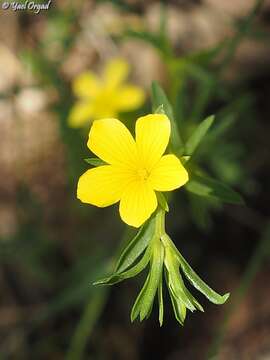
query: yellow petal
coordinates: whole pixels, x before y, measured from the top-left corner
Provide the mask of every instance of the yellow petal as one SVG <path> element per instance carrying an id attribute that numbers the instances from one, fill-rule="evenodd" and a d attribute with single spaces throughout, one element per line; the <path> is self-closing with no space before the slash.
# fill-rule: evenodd
<path id="1" fill-rule="evenodd" d="M 121 59 L 117 58 L 119 59 L 114 59 L 108 62 L 104 70 L 104 80 L 106 85 L 110 88 L 119 86 L 127 77 L 129 72 L 129 65 L 125 60 Z"/>
<path id="2" fill-rule="evenodd" d="M 167 116 L 162 114 L 149 114 L 149 115 L 141 117 L 137 120 L 136 125 L 136 141 L 138 149 L 140 159 L 143 166 L 150 172 L 153 167 L 159 160 L 165 151 L 169 141 L 170 133 L 170 122 Z"/>
<path id="3" fill-rule="evenodd" d="M 72 87 L 74 94 L 78 97 L 88 98 L 96 95 L 100 89 L 100 85 L 101 86 L 100 82 L 94 73 L 93 73 L 89 71 L 81 74 L 77 77 L 75 78 L 73 82 Z"/>
<path id="4" fill-rule="evenodd" d="M 123 123 L 116 119 L 111 118 L 107 119 L 103 119 L 94 121 L 89 134 L 89 139 L 87 144 L 90 150 L 100 158 L 106 162 L 110 164 L 121 165 L 130 168 L 137 166 L 137 150 L 135 142 L 132 136 L 129 131 L 124 125 Z"/>
<path id="5" fill-rule="evenodd" d="M 138 87 L 136 86 L 130 85 L 126 85 L 128 86 L 123 86 L 119 88 L 117 96 L 117 106 L 119 111 L 128 111 L 133 110 L 139 107 L 143 104 L 145 97 L 144 91 Z"/>
<path id="6" fill-rule="evenodd" d="M 129 174 L 121 169 L 116 168 L 110 165 L 104 165 L 91 169 L 87 171 L 79 178 L 77 190 L 77 196 L 82 202 L 91 204 L 100 207 L 105 207 L 113 204 L 119 201 L 122 193 L 130 180 Z"/>
<path id="7" fill-rule="evenodd" d="M 151 188 L 146 182 L 140 181 L 134 181 L 128 185 L 121 198 L 119 212 L 120 210 L 120 215 L 123 221 L 129 225 L 136 227 L 141 226 L 151 215 L 155 210 L 157 206 L 157 200 L 155 192 Z"/>
<path id="8" fill-rule="evenodd" d="M 75 128 L 80 127 L 88 123 L 90 123 L 90 121 L 93 116 L 93 107 L 91 103 L 87 102 L 79 102 L 72 106 L 70 113 L 69 112 L 68 122 L 70 126 Z"/>
<path id="9" fill-rule="evenodd" d="M 152 170 L 148 180 L 150 185 L 152 186 L 154 190 L 159 191 L 170 191 L 184 185 L 188 180 L 188 173 L 178 158 L 174 155 L 164 155 L 154 167 Z"/>

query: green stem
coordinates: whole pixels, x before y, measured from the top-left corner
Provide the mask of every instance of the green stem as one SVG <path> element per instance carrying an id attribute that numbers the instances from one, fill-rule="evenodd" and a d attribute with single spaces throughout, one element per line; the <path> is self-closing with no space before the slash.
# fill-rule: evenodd
<path id="1" fill-rule="evenodd" d="M 159 207 L 156 214 L 156 229 L 155 234 L 157 239 L 158 237 L 159 241 L 161 238 L 165 233 L 165 211 L 161 208 Z"/>
<path id="2" fill-rule="evenodd" d="M 78 360 L 84 358 L 84 353 L 87 343 L 95 328 L 95 326 L 103 311 L 106 303 L 108 291 L 107 288 L 98 288 L 92 296 L 88 303 L 86 305 L 82 315 L 72 338 L 70 347 L 66 356 L 66 360 Z"/>

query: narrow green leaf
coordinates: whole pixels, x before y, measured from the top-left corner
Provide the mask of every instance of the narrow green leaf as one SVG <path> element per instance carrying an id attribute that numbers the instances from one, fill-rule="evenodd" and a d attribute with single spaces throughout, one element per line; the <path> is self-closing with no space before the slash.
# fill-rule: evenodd
<path id="1" fill-rule="evenodd" d="M 225 114 L 224 115 L 222 111 L 220 113 L 216 114 L 215 121 L 215 126 L 208 135 L 207 140 L 207 144 L 209 147 L 209 142 L 214 143 L 215 143 L 221 140 L 219 138 L 224 136 L 225 134 L 234 124 L 236 120 L 236 114 L 234 113 L 226 113 L 224 110 Z"/>
<path id="2" fill-rule="evenodd" d="M 117 263 L 115 272 L 119 273 L 125 271 L 128 267 L 132 265 L 137 258 L 141 255 L 152 239 L 154 235 L 155 229 L 155 217 L 153 217 L 143 225 L 140 229 L 136 235 L 129 243 L 125 249 L 123 250 Z"/>
<path id="3" fill-rule="evenodd" d="M 173 111 L 172 107 L 164 91 L 158 83 L 159 82 L 153 81 L 152 84 L 152 105 L 153 111 L 155 111 L 161 107 L 172 122 L 174 118 Z"/>
<path id="4" fill-rule="evenodd" d="M 149 309 L 147 313 L 147 314 L 144 319 L 149 319 L 152 312 L 153 306 L 154 301 L 153 301 L 150 308 Z"/>
<path id="5" fill-rule="evenodd" d="M 179 260 L 181 269 L 187 278 L 193 286 L 207 297 L 209 301 L 210 301 L 215 304 L 221 304 L 225 303 L 228 298 L 230 294 L 228 293 L 227 293 L 222 296 L 217 293 L 206 284 L 195 272 L 181 254 L 175 246 L 171 239 L 167 236 L 169 235 L 164 235 L 171 246 L 174 250 L 175 254 Z"/>
<path id="6" fill-rule="evenodd" d="M 193 304 L 199 311 L 204 312 L 204 310 L 200 303 L 198 302 L 194 296 L 190 293 L 188 289 L 184 286 L 184 290 L 189 299 L 191 300 Z"/>
<path id="7" fill-rule="evenodd" d="M 137 297 L 132 309 L 131 314 L 131 320 L 132 322 L 136 319 L 139 314 L 140 316 L 140 321 L 149 316 L 151 312 L 155 295 L 160 282 L 163 266 L 163 262 L 164 250 L 162 245 L 158 242 L 154 244 L 151 261 L 151 265 L 149 273 L 142 289 Z"/>
<path id="8" fill-rule="evenodd" d="M 163 283 L 162 276 L 161 274 L 160 284 L 159 282 L 158 290 L 158 294 L 159 310 L 159 320 L 160 328 L 163 324 L 164 312 L 163 295 Z"/>
<path id="9" fill-rule="evenodd" d="M 183 280 L 181 275 L 179 271 L 177 271 L 178 275 L 178 281 L 180 285 L 182 290 L 185 295 L 193 305 L 195 310 L 196 308 L 201 311 L 204 312 L 203 308 L 200 304 L 195 298 L 189 291 L 186 287 Z M 176 258 L 174 253 L 173 256 L 177 259 L 177 263 L 176 265 L 179 270 L 179 265 L 180 265 L 178 260 L 177 257 Z M 180 297 L 179 300 L 182 300 Z M 175 295 L 177 296 L 177 292 Z"/>
<path id="10" fill-rule="evenodd" d="M 201 142 L 214 121 L 214 117 L 215 116 L 211 115 L 201 122 L 195 130 L 188 140 L 185 145 L 185 153 L 189 156 L 191 156 L 197 148 Z"/>
<path id="11" fill-rule="evenodd" d="M 96 166 L 107 165 L 107 163 L 102 160 L 98 158 L 87 158 L 85 159 L 84 159 L 87 163 L 96 167 Z"/>
<path id="12" fill-rule="evenodd" d="M 187 309 L 183 302 L 174 296 L 174 294 L 170 292 L 170 295 L 174 310 L 174 311 L 176 318 L 183 327 L 184 323 L 186 316 Z"/>
<path id="13" fill-rule="evenodd" d="M 183 283 L 180 279 L 181 279 L 181 275 L 178 269 L 177 268 L 177 272 L 172 272 L 172 269 L 167 269 L 168 273 L 169 277 L 168 276 L 169 284 L 169 288 L 172 292 L 173 293 L 175 298 L 179 300 L 192 312 L 196 310 L 196 308 L 193 303 L 193 301 L 186 293 L 184 288 Z"/>
<path id="14" fill-rule="evenodd" d="M 148 264 L 150 259 L 151 249 L 148 247 L 140 261 L 134 266 L 133 267 L 126 271 L 121 273 L 117 272 L 106 278 L 99 280 L 94 283 L 94 285 L 112 285 L 122 281 L 128 278 L 134 277 L 135 276 L 141 272 L 147 265 Z"/>
<path id="15" fill-rule="evenodd" d="M 233 190 L 228 186 L 217 180 L 211 178 L 196 174 L 192 174 L 189 182 L 185 185 L 185 189 L 190 192 L 200 196 L 209 197 L 214 198 L 218 200 L 226 203 L 239 204 L 243 205 L 244 201 L 240 194 L 239 194 Z"/>
<path id="16" fill-rule="evenodd" d="M 169 288 L 169 293 L 171 301 L 173 307 L 174 313 L 176 319 L 180 324 L 182 327 L 184 324 L 185 319 L 186 315 L 186 309 L 185 305 L 181 306 L 181 304 L 180 300 L 177 299 L 171 291 Z"/>
<path id="17" fill-rule="evenodd" d="M 197 52 L 194 52 L 185 56 L 185 58 L 187 61 L 195 63 L 201 65 L 199 66 L 208 65 L 213 61 L 223 50 L 227 44 L 227 42 L 226 41 L 222 41 L 213 47 L 204 49 Z"/>
<path id="18" fill-rule="evenodd" d="M 149 282 L 145 291 L 141 305 L 140 316 L 140 321 L 142 321 L 149 313 L 152 307 L 154 299 L 161 277 L 163 268 L 164 250 L 163 246 L 161 244 L 159 239 L 156 240 L 158 241 L 153 247 L 153 252 L 151 260 L 151 264 L 149 278 Z"/>
<path id="19" fill-rule="evenodd" d="M 196 310 L 196 308 L 193 303 L 193 299 L 189 297 L 189 294 L 185 291 L 185 287 L 179 270 L 179 263 L 177 258 L 175 257 L 174 250 L 171 246 L 166 246 L 165 249 L 165 261 L 164 261 L 167 272 L 168 280 L 168 286 L 169 288 L 177 299 L 181 300 L 188 309 L 192 312 Z"/>
<path id="20" fill-rule="evenodd" d="M 149 280 L 149 275 L 150 277 L 149 273 L 148 275 L 144 284 L 144 285 L 136 299 L 131 311 L 131 315 L 130 317 L 132 322 L 137 318 L 140 312 L 141 308 L 141 304 L 143 300 L 145 292 L 147 288 Z"/>
<path id="21" fill-rule="evenodd" d="M 183 143 L 180 136 L 178 127 L 174 117 L 173 110 L 171 105 L 165 93 L 158 83 L 155 80 L 152 84 L 152 102 L 153 112 L 161 106 L 163 106 L 163 110 L 170 120 L 171 124 L 171 137 L 170 141 L 172 148 L 173 152 L 179 155 L 182 154 L 183 148 Z"/>
<path id="22" fill-rule="evenodd" d="M 172 291 L 169 286 L 167 269 L 166 271 L 165 269 L 165 277 L 171 301 L 173 307 L 174 313 L 176 319 L 180 324 L 182 327 L 184 324 L 184 323 L 186 315 L 186 306 L 180 301 L 182 300 L 177 299 Z"/>

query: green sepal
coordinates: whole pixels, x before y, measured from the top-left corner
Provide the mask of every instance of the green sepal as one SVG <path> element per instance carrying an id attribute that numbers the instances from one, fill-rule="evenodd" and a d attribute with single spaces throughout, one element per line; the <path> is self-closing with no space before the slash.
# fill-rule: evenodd
<path id="1" fill-rule="evenodd" d="M 192 155 L 199 145 L 208 131 L 212 124 L 214 120 L 214 115 L 211 115 L 204 120 L 200 123 L 187 141 L 185 145 L 185 153 L 190 156 Z"/>
<path id="2" fill-rule="evenodd" d="M 179 134 L 179 132 L 177 124 L 175 120 L 172 107 L 165 93 L 159 84 L 155 81 L 153 81 L 152 84 L 152 104 L 153 112 L 156 112 L 158 109 L 167 115 L 171 123 L 171 133 L 170 142 L 172 149 L 175 154 L 180 155 L 183 153 L 184 147 L 183 143 Z"/>
<path id="3" fill-rule="evenodd" d="M 186 163 L 190 160 L 191 156 L 188 155 L 184 155 L 183 157 L 182 155 L 180 159 L 182 164 L 184 165 Z"/>
<path id="4" fill-rule="evenodd" d="M 154 111 L 155 114 L 166 114 L 164 109 L 164 105 L 162 104 L 158 106 Z"/>
<path id="5" fill-rule="evenodd" d="M 174 118 L 173 110 L 171 105 L 164 91 L 158 83 L 157 81 L 153 81 L 152 83 L 151 90 L 152 108 L 154 112 L 158 112 L 156 111 L 161 108 L 163 109 L 163 113 L 165 113 L 172 122 Z"/>
<path id="6" fill-rule="evenodd" d="M 157 199 L 160 206 L 164 211 L 169 212 L 169 208 L 166 198 L 163 193 L 160 192 L 156 192 Z"/>
<path id="7" fill-rule="evenodd" d="M 224 304 L 229 297 L 230 295 L 229 293 L 223 294 L 225 295 L 220 295 L 217 293 L 206 284 L 196 273 L 190 266 L 175 246 L 171 239 L 170 239 L 168 235 L 164 235 L 164 236 L 169 243 L 173 249 L 176 256 L 178 258 L 181 269 L 191 284 L 205 296 L 210 301 L 215 304 Z"/>
<path id="8" fill-rule="evenodd" d="M 84 161 L 91 165 L 97 167 L 95 166 L 108 165 L 107 163 L 102 160 L 98 158 L 85 158 Z"/>
<path id="9" fill-rule="evenodd" d="M 225 203 L 238 204 L 243 205 L 244 201 L 240 194 L 239 194 L 228 186 L 219 181 L 203 175 L 195 173 L 192 173 L 189 182 L 185 185 L 185 189 L 190 192 L 200 196 L 213 198 Z"/>

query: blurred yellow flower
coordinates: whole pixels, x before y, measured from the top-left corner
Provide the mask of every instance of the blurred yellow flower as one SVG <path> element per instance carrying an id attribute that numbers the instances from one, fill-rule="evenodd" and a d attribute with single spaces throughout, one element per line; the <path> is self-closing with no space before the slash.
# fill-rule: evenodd
<path id="1" fill-rule="evenodd" d="M 118 112 L 130 111 L 135 109 L 143 104 L 145 97 L 144 91 L 137 86 L 125 83 L 129 72 L 129 66 L 127 62 L 121 59 L 114 59 L 108 62 L 101 77 L 97 77 L 94 73 L 89 71 L 83 73 L 76 78 L 73 83 L 73 91 L 78 100 L 72 108 L 68 120 L 70 127 L 81 127 L 87 124 L 89 124 L 90 120 L 117 116 Z"/>
<path id="2" fill-rule="evenodd" d="M 188 174 L 178 158 L 172 154 L 163 155 L 167 147 L 169 141 L 171 130 L 170 122 L 167 116 L 162 114 L 149 114 L 138 119 L 136 123 L 136 141 L 128 130 L 118 119 L 109 118 L 94 121 L 90 131 L 87 145 L 91 151 L 107 164 L 86 171 L 80 178 L 78 182 L 77 196 L 82 202 L 101 207 L 109 206 L 120 201 L 120 216 L 125 223 L 135 227 L 141 226 L 157 208 L 157 197 L 155 191 L 171 191 L 185 184 L 188 180 Z"/>

